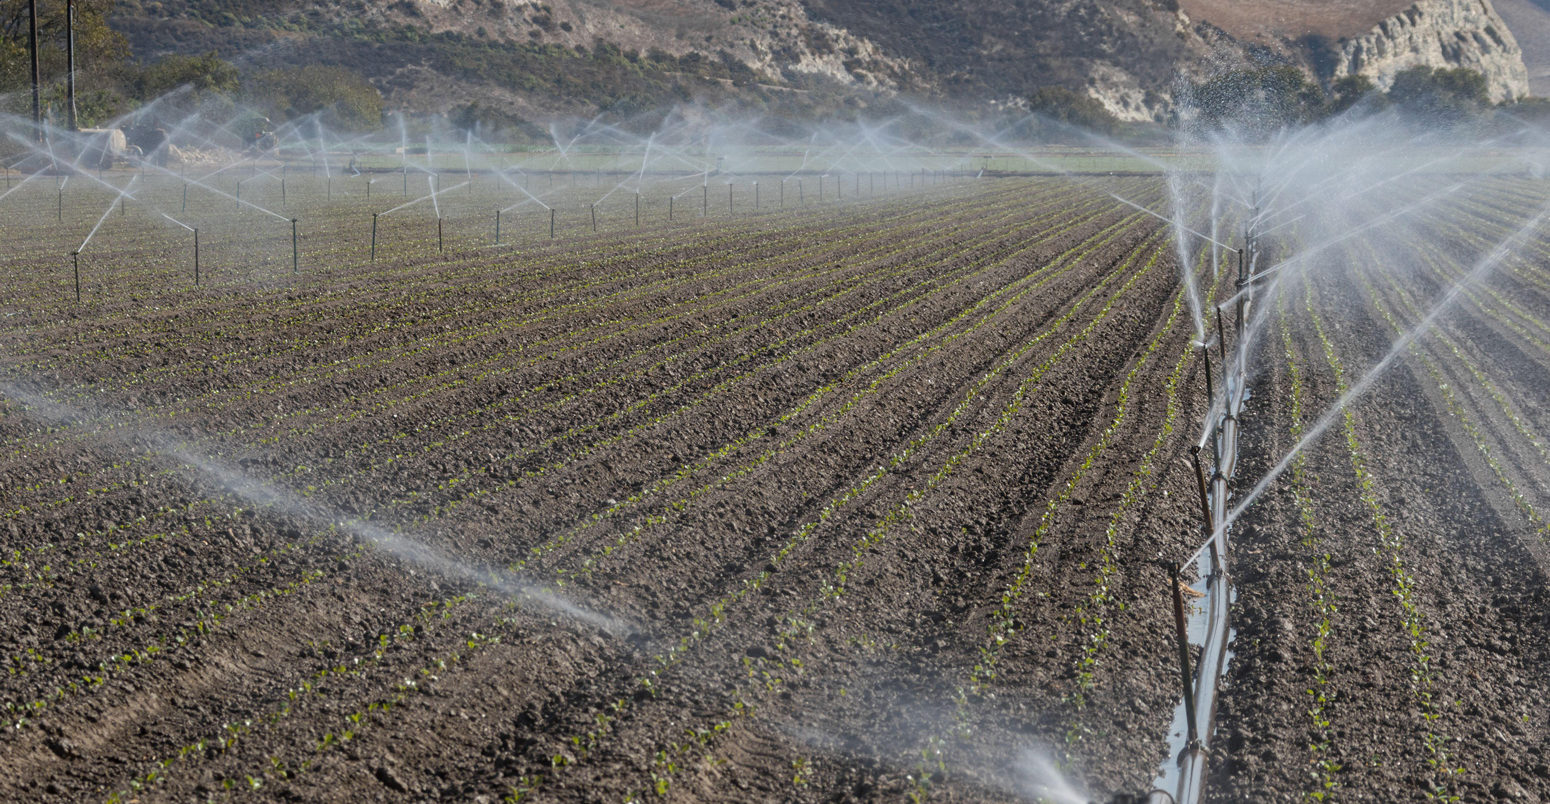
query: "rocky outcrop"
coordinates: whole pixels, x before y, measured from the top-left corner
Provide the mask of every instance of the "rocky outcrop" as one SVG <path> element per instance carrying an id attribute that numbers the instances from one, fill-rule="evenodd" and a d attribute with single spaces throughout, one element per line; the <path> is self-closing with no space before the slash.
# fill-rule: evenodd
<path id="1" fill-rule="evenodd" d="M 1381 89 L 1388 89 L 1397 73 L 1412 67 L 1454 68 L 1461 67 L 1477 70 L 1485 76 L 1492 101 L 1503 101 L 1528 95 L 1528 75 L 1518 43 L 1488 0 L 1421 0 L 1409 8 L 1379 23 L 1368 34 L 1340 42 L 1334 78 L 1355 74 L 1369 76 Z"/>

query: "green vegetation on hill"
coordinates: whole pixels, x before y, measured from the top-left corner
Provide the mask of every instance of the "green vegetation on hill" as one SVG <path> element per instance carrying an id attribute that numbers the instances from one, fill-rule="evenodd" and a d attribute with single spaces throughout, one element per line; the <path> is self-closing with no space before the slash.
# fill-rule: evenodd
<path id="1" fill-rule="evenodd" d="M 726 49 L 691 50 L 682 54 L 625 48 L 601 38 L 584 47 L 543 40 L 505 42 L 484 32 L 428 31 L 412 2 L 370 6 L 361 0 L 324 3 L 302 0 L 79 0 L 80 121 L 91 126 L 141 108 L 165 123 L 197 112 L 215 122 L 256 111 L 278 125 L 315 115 L 330 131 L 363 132 L 379 128 L 387 111 L 442 112 L 452 126 L 511 141 L 548 141 L 548 132 L 530 120 L 556 114 L 600 115 L 629 130 L 652 131 L 675 105 L 690 103 L 772 119 L 891 118 L 902 135 L 947 136 L 911 110 L 909 101 L 803 73 L 759 74 Z M 910 59 L 939 91 L 925 101 L 954 108 L 955 119 L 985 123 L 1024 141 L 1083 140 L 1082 131 L 1130 139 L 1159 137 L 1160 128 L 1122 123 L 1090 93 L 1091 70 L 1117 45 L 1127 50 L 1131 64 L 1151 65 L 1159 86 L 1172 80 L 1186 45 L 1152 34 L 1174 8 L 1150 0 L 1128 0 L 1100 14 L 1085 0 L 993 0 L 952 6 L 920 0 L 884 5 L 848 0 L 806 0 L 807 10 Z M 1391 107 L 1448 128 L 1478 121 L 1491 109 L 1481 75 L 1467 70 L 1409 69 L 1384 93 L 1363 76 L 1315 81 L 1297 66 L 1269 65 L 1222 71 L 1178 90 L 1175 126 L 1202 131 L 1230 128 L 1242 136 L 1266 137 L 1283 128 Z M 0 87 L 6 112 L 26 113 L 26 0 L 0 0 Z M 64 69 L 62 3 L 46 3 L 41 28 L 46 103 L 51 119 L 62 120 Z M 808 52 L 857 58 L 814 27 L 806 31 Z M 543 14 L 534 22 L 544 31 L 561 27 Z M 1517 114 L 1534 115 L 1538 107 L 1518 105 Z M 739 12 L 749 3 L 728 1 Z"/>

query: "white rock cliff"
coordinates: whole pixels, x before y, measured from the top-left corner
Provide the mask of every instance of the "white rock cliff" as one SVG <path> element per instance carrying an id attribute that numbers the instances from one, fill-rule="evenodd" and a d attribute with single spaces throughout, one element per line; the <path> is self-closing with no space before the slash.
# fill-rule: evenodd
<path id="1" fill-rule="evenodd" d="M 1368 34 L 1339 42 L 1340 57 L 1335 72 L 1335 78 L 1353 74 L 1366 75 L 1386 91 L 1397 73 L 1412 67 L 1454 68 L 1461 67 L 1477 70 L 1485 76 L 1492 101 L 1497 102 L 1529 95 L 1528 73 L 1517 41 L 1488 0 L 1421 0 L 1409 8 L 1379 23 Z"/>

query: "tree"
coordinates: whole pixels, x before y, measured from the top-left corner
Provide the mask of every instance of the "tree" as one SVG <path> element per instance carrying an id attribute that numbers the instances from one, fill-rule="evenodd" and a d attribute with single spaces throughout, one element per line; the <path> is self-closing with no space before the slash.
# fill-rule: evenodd
<path id="1" fill-rule="evenodd" d="M 362 131 L 379 128 L 382 123 L 382 98 L 380 92 L 362 77 L 346 68 L 318 65 L 309 65 L 265 72 L 254 77 L 246 88 L 246 97 L 256 106 L 265 110 L 273 120 L 296 120 L 316 113 L 324 126 L 341 131 Z"/>
<path id="2" fill-rule="evenodd" d="M 239 69 L 210 52 L 200 56 L 170 55 L 138 71 L 131 81 L 132 95 L 135 100 L 148 106 L 148 116 L 154 121 L 171 129 L 196 114 L 206 122 L 217 124 L 235 115 L 235 100 L 240 88 Z M 207 136 L 213 132 L 201 132 Z"/>
<path id="3" fill-rule="evenodd" d="M 1286 127 L 1304 124 L 1317 119 L 1324 111 L 1325 103 L 1322 91 L 1301 69 L 1287 65 L 1224 72 L 1204 83 L 1191 85 L 1185 96 L 1187 104 L 1194 110 L 1196 124 L 1207 129 L 1227 129 L 1249 139 L 1261 139 Z"/>
<path id="4" fill-rule="evenodd" d="M 146 102 L 186 86 L 195 94 L 217 93 L 232 96 L 238 94 L 240 79 L 237 67 L 219 58 L 213 51 L 200 56 L 170 55 L 143 69 L 134 80 L 135 97 Z"/>
<path id="5" fill-rule="evenodd" d="M 1370 103 L 1382 98 L 1376 91 L 1376 85 L 1369 77 L 1360 74 L 1346 75 L 1332 83 L 1326 112 L 1326 116 L 1336 116 L 1344 113 L 1365 99 Z"/>
<path id="6" fill-rule="evenodd" d="M 1028 109 L 1046 120 L 1066 126 L 1101 134 L 1112 134 L 1119 128 L 1120 122 L 1109 110 L 1091 96 L 1059 86 L 1048 86 L 1037 89 L 1028 99 Z"/>
<path id="7" fill-rule="evenodd" d="M 1481 73 L 1466 68 L 1438 69 L 1421 66 L 1404 70 L 1397 74 L 1387 94 L 1390 101 L 1403 112 L 1433 125 L 1457 125 L 1477 118 L 1491 105 L 1485 78 Z"/>
<path id="8" fill-rule="evenodd" d="M 129 54 L 127 40 L 108 26 L 107 17 L 113 5 L 113 0 L 77 0 L 75 26 L 78 89 L 96 99 L 82 110 L 83 123 L 97 122 L 86 114 L 108 114 L 112 105 L 101 101 L 104 90 L 118 90 L 117 77 Z M 28 47 L 29 20 L 27 0 L 0 0 L 0 99 L 5 111 L 22 114 L 30 104 L 29 92 L 31 80 Z M 67 72 L 65 6 L 63 2 L 40 2 L 38 10 L 39 61 L 45 99 L 63 98 L 63 85 Z"/>

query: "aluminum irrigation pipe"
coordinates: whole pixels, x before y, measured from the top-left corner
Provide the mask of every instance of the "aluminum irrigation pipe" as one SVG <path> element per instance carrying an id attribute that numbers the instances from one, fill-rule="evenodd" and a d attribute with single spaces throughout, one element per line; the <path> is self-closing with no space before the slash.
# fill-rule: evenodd
<path id="1" fill-rule="evenodd" d="M 1209 551 L 1210 561 L 1203 602 L 1207 623 L 1201 652 L 1194 669 L 1192 687 L 1184 692 L 1188 719 L 1198 726 L 1196 737 L 1183 747 L 1177 759 L 1180 771 L 1173 799 L 1178 804 L 1194 804 L 1202 800 L 1215 714 L 1217 686 L 1226 664 L 1230 632 L 1228 617 L 1231 601 L 1231 589 L 1228 571 L 1228 486 L 1237 468 L 1240 424 L 1246 379 L 1244 355 L 1234 355 L 1238 359 L 1223 360 L 1223 404 L 1210 412 L 1216 462 L 1209 479 L 1204 525 L 1209 538 L 1182 565 L 1187 566 Z M 1253 283 L 1246 283 L 1240 294 L 1238 325 L 1242 328 L 1247 310 L 1253 301 Z M 1240 332 L 1234 343 L 1235 353 L 1246 342 Z M 1197 469 L 1197 482 L 1204 479 L 1204 469 Z M 1225 331 L 1219 328 L 1219 338 L 1225 347 Z M 1255 247 L 1251 233 L 1248 248 Z M 1237 250 L 1241 261 L 1245 250 Z"/>

